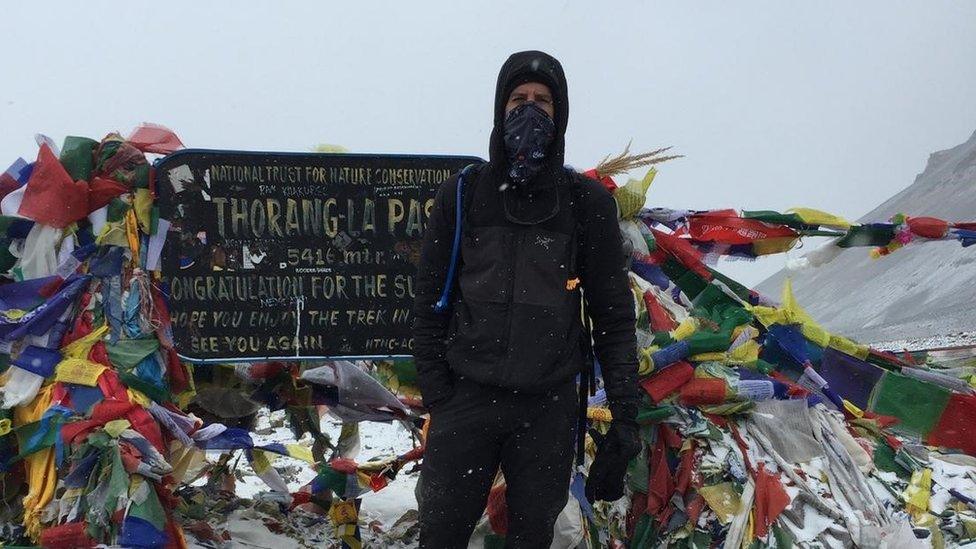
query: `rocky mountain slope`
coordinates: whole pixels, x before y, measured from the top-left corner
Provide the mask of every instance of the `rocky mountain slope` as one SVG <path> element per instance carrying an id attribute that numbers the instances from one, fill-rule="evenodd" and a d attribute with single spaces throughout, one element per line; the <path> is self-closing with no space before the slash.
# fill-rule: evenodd
<path id="1" fill-rule="evenodd" d="M 914 243 L 884 258 L 871 260 L 865 248 L 847 249 L 831 262 L 820 267 L 794 271 L 782 270 L 761 283 L 757 289 L 770 296 L 778 296 L 785 277 L 790 276 L 798 299 L 813 317 L 830 329 L 866 342 L 905 340 L 976 331 L 976 247 L 962 248 L 957 241 Z M 933 216 L 952 221 L 970 221 L 976 219 L 976 132 L 964 144 L 931 155 L 924 170 L 913 183 L 861 218 L 860 222 L 887 221 L 892 215 L 900 212 L 915 216 Z"/>

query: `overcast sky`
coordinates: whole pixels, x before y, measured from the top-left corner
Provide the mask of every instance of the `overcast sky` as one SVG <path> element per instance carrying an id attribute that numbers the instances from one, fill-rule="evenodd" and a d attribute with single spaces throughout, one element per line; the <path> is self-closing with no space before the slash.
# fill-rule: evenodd
<path id="1" fill-rule="evenodd" d="M 569 82 L 570 106 L 567 160 L 578 168 L 588 168 L 632 139 L 635 150 L 670 145 L 687 157 L 663 166 L 649 197 L 652 205 L 688 208 L 784 209 L 801 204 L 856 218 L 913 181 L 931 152 L 962 143 L 976 128 L 976 2 L 927 0 L 915 2 L 552 2 L 300 2 L 6 2 L 0 20 L 0 164 L 36 155 L 33 134 L 43 132 L 59 142 L 67 134 L 99 138 L 113 129 L 126 133 L 142 120 L 171 126 L 190 147 L 303 152 L 319 142 L 340 144 L 355 152 L 470 154 L 486 156 L 496 73 L 509 53 L 525 49 L 544 49 L 562 60 Z M 720 268 L 747 283 L 756 283 L 785 263 L 784 255 L 753 264 L 723 264 Z"/>

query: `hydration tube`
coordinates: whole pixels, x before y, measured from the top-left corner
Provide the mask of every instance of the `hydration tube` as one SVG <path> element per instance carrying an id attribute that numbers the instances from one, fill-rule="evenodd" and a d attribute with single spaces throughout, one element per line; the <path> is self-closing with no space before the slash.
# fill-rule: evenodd
<path id="1" fill-rule="evenodd" d="M 460 245 L 462 229 L 463 207 L 463 190 L 465 182 L 465 177 L 468 173 L 472 165 L 468 165 L 462 171 L 458 178 L 456 189 L 455 226 L 451 256 L 448 270 L 443 290 L 439 299 L 433 306 L 434 311 L 441 314 L 445 313 L 449 309 L 450 303 L 450 296 L 460 252 Z"/>

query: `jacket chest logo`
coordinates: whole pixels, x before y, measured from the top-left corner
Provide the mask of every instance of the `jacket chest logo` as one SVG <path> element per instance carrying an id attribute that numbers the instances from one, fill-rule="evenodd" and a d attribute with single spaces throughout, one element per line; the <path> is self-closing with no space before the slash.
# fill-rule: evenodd
<path id="1" fill-rule="evenodd" d="M 546 237 L 541 235 L 536 236 L 535 244 L 544 247 L 548 251 L 552 242 L 554 242 L 554 238 L 550 237 Z"/>

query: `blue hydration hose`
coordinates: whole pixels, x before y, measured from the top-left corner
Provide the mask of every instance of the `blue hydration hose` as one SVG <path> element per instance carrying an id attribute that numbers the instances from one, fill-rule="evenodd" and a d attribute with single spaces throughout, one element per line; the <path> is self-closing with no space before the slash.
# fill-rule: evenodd
<path id="1" fill-rule="evenodd" d="M 448 270 L 443 290 L 440 298 L 433 307 L 434 311 L 441 314 L 448 311 L 450 303 L 450 294 L 460 253 L 460 245 L 462 229 L 463 207 L 463 191 L 466 175 L 469 171 L 472 165 L 468 165 L 462 171 L 458 178 L 456 189 L 455 226 L 451 256 Z"/>

